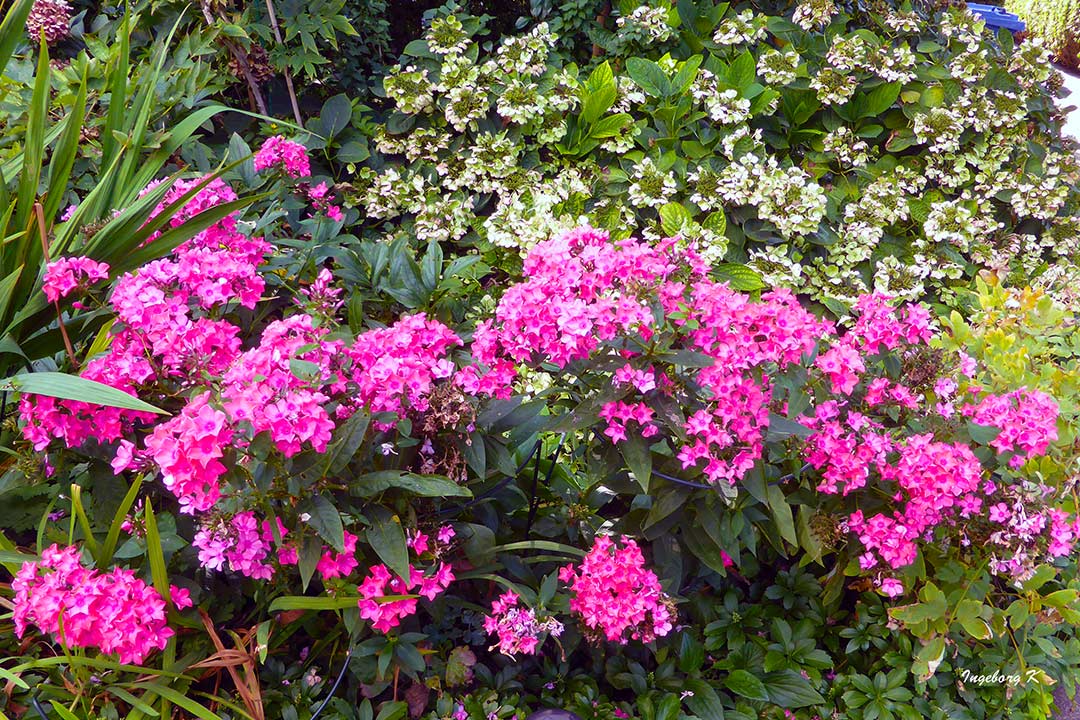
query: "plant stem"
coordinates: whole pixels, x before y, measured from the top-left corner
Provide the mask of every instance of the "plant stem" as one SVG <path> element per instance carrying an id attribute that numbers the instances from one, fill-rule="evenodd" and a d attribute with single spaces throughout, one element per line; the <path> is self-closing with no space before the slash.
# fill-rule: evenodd
<path id="1" fill-rule="evenodd" d="M 49 255 L 44 216 L 43 207 L 40 202 L 35 202 L 34 209 L 45 262 L 50 264 L 51 260 Z M 70 361 L 74 369 L 78 371 L 78 364 L 72 344 L 65 327 L 59 302 L 59 298 L 53 302 L 56 309 L 60 331 L 64 341 L 66 350 Z"/>
<path id="2" fill-rule="evenodd" d="M 286 67 L 284 72 L 287 87 L 296 123 L 302 126 L 303 122 L 298 105 L 290 70 Z M 273 0 L 266 0 L 266 4 L 272 28 L 278 45 L 284 47 L 284 43 L 279 28 L 273 3 Z"/>

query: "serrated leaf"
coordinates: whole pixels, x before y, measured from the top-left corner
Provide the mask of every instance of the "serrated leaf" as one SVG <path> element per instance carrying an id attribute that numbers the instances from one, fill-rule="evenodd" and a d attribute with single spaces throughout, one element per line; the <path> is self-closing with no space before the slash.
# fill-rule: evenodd
<path id="1" fill-rule="evenodd" d="M 751 268 L 745 265 L 733 263 L 722 263 L 713 270 L 718 280 L 728 282 L 729 286 L 733 289 L 745 292 L 752 292 L 766 287 L 761 275 Z"/>
<path id="2" fill-rule="evenodd" d="M 659 213 L 661 220 L 661 227 L 663 231 L 667 236 L 672 237 L 678 234 L 686 224 L 692 222 L 693 217 L 689 210 L 679 202 L 670 202 L 660 208 Z"/>

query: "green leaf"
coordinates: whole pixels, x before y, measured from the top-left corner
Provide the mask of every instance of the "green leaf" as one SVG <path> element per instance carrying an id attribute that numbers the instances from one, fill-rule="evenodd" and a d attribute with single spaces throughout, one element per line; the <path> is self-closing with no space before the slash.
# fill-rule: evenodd
<path id="1" fill-rule="evenodd" d="M 34 0 L 18 0 L 9 7 L 0 26 L 0 69 L 5 68 L 16 47 L 24 40 L 26 19 L 29 15 L 34 4 Z"/>
<path id="2" fill-rule="evenodd" d="M 400 577 L 407 578 L 409 574 L 409 565 L 408 550 L 404 531 L 399 517 L 388 509 L 380 506 L 375 506 L 366 513 L 372 525 L 366 530 L 367 542 L 391 571 Z"/>
<path id="3" fill-rule="evenodd" d="M 471 497 L 472 493 L 469 489 L 456 483 L 445 476 L 437 475 L 421 475 L 400 470 L 386 470 L 369 473 L 356 478 L 350 488 L 350 494 L 357 497 L 371 497 L 393 488 L 400 489 L 421 497 Z"/>
<path id="4" fill-rule="evenodd" d="M 713 270 L 718 280 L 727 282 L 732 289 L 747 292 L 752 292 L 766 287 L 761 275 L 751 268 L 745 265 L 732 263 L 722 263 Z"/>
<path id="5" fill-rule="evenodd" d="M 732 671 L 724 681 L 724 686 L 732 692 L 751 700 L 768 701 L 769 697 L 761 680 L 746 670 L 737 669 Z"/>
<path id="6" fill-rule="evenodd" d="M 306 590 L 321 558 L 323 551 L 323 545 L 321 540 L 316 536 L 306 536 L 303 541 L 298 557 L 298 569 L 300 574 L 302 585 L 302 590 Z"/>
<path id="7" fill-rule="evenodd" d="M 150 564 L 152 581 L 156 590 L 165 600 L 168 605 L 171 601 L 171 595 L 169 579 L 166 564 L 164 558 L 161 539 L 151 501 L 148 497 L 145 502 L 144 519 L 148 559 Z"/>
<path id="8" fill-rule="evenodd" d="M 795 529 L 792 511 L 781 488 L 776 485 L 770 485 L 767 490 L 769 505 L 773 518 L 782 537 L 794 546 L 799 546 L 798 537 Z"/>
<path id="9" fill-rule="evenodd" d="M 496 550 L 494 533 L 486 526 L 470 522 L 464 542 L 464 549 L 467 557 L 474 566 L 483 566 L 494 560 Z"/>
<path id="10" fill-rule="evenodd" d="M 946 647 L 944 637 L 936 636 L 923 646 L 915 656 L 915 661 L 912 666 L 912 671 L 920 682 L 924 682 L 934 675 L 941 662 L 943 661 Z"/>
<path id="11" fill-rule="evenodd" d="M 336 428 L 327 455 L 327 467 L 325 475 L 332 476 L 341 473 L 348 465 L 362 444 L 367 432 L 370 421 L 370 415 L 365 411 L 358 411 L 343 424 Z"/>
<path id="12" fill-rule="evenodd" d="M 627 75 L 645 92 L 655 98 L 663 98 L 671 93 L 671 84 L 664 70 L 655 62 L 639 57 L 629 57 L 626 62 Z"/>
<path id="13" fill-rule="evenodd" d="M 220 716 L 181 693 L 170 687 L 154 683 L 134 683 L 132 687 L 143 689 L 171 702 L 204 720 L 220 720 Z"/>
<path id="14" fill-rule="evenodd" d="M 142 482 L 143 477 L 140 473 L 134 480 L 116 512 L 98 558 L 97 565 L 99 569 L 104 570 L 111 564 L 122 528 L 125 520 L 138 495 Z"/>
<path id="15" fill-rule="evenodd" d="M 661 220 L 661 227 L 663 231 L 667 236 L 672 237 L 680 233 L 685 224 L 692 222 L 693 218 L 689 210 L 679 202 L 669 202 L 660 208 L 659 213 Z"/>
<path id="16" fill-rule="evenodd" d="M 350 125 L 352 114 L 352 106 L 350 100 L 345 94 L 338 94 L 328 99 L 323 105 L 320 116 L 323 131 L 328 138 L 332 138 Z"/>
<path id="17" fill-rule="evenodd" d="M 880 85 L 861 97 L 858 109 L 858 117 L 876 117 L 882 114 L 895 103 L 899 95 L 901 88 L 901 82 L 893 82 Z"/>
<path id="18" fill-rule="evenodd" d="M 30 101 L 24 146 L 23 165 L 18 182 L 14 218 L 14 226 L 21 229 L 29 225 L 38 191 L 45 149 L 45 126 L 48 116 L 48 102 L 50 94 L 50 72 L 48 46 L 42 41 L 39 50 L 39 55 L 33 93 Z M 28 264 L 34 266 L 43 253 L 39 243 L 30 243 L 31 252 L 28 256 Z M 35 45 L 38 39 L 34 38 Z"/>
<path id="19" fill-rule="evenodd" d="M 740 91 L 740 94 L 752 85 L 756 78 L 756 63 L 752 54 L 748 50 L 745 51 L 731 63 L 726 74 L 726 79 L 729 84 Z"/>
<path id="20" fill-rule="evenodd" d="M 322 495 L 316 495 L 300 506 L 301 512 L 305 512 L 311 516 L 308 522 L 325 541 L 331 545 L 336 552 L 340 553 L 344 551 L 344 529 L 340 514 L 330 499 Z"/>
<path id="21" fill-rule="evenodd" d="M 791 709 L 823 704 L 826 700 L 813 687 L 811 683 L 794 670 L 787 669 L 770 673 L 763 676 L 764 683 L 770 702 L 786 709 Z"/>
<path id="22" fill-rule="evenodd" d="M 648 441 L 644 438 L 637 434 L 631 434 L 623 441 L 618 444 L 619 449 L 626 463 L 644 493 L 648 493 L 652 472 L 652 463 L 651 452 Z"/>
<path id="23" fill-rule="evenodd" d="M 299 610 L 311 610 L 316 611 L 335 610 L 357 607 L 358 598 L 354 596 L 348 597 L 319 597 L 297 596 L 282 596 L 273 600 L 268 608 L 271 613 L 280 611 Z"/>
<path id="24" fill-rule="evenodd" d="M 1056 569 L 1048 565 L 1040 565 L 1029 579 L 1023 583 L 1023 589 L 1027 592 L 1033 592 L 1039 589 L 1048 582 L 1056 577 L 1057 573 Z"/>
<path id="25" fill-rule="evenodd" d="M 806 438 L 813 434 L 812 430 L 804 425 L 774 413 L 770 413 L 767 437 L 767 442 L 773 442 L 782 441 L 792 437 Z"/>
<path id="26" fill-rule="evenodd" d="M 967 426 L 968 432 L 973 442 L 983 445 L 987 445 L 1000 435 L 1001 429 L 997 427 L 982 425 L 971 422 L 967 422 Z"/>
<path id="27" fill-rule="evenodd" d="M 632 116 L 626 113 L 619 113 L 605 116 L 596 121 L 591 127 L 589 131 L 589 137 L 596 139 L 603 139 L 613 137 L 619 134 L 623 129 L 629 125 L 632 120 Z"/>
<path id="28" fill-rule="evenodd" d="M 587 125 L 592 125 L 611 107 L 617 96 L 617 91 L 612 70 L 609 63 L 605 61 L 596 67 L 581 89 L 582 108 L 581 113 L 581 121 Z"/>
<path id="29" fill-rule="evenodd" d="M 705 56 L 699 54 L 695 54 L 685 61 L 671 81 L 671 87 L 672 93 L 677 95 L 685 93 L 693 83 L 697 76 L 700 67 Z"/>
<path id="30" fill-rule="evenodd" d="M 810 519 L 812 512 L 808 506 L 804 505 L 799 505 L 797 515 L 797 533 L 800 547 L 806 551 L 808 557 L 816 562 L 821 563 L 823 554 L 823 549 L 820 541 L 811 528 L 810 523 Z"/>
<path id="31" fill-rule="evenodd" d="M 257 179 L 252 152 L 245 140 L 238 134 L 234 132 L 230 139 L 228 149 L 228 157 L 230 161 L 241 161 L 238 170 L 244 183 L 249 186 L 254 185 Z"/>

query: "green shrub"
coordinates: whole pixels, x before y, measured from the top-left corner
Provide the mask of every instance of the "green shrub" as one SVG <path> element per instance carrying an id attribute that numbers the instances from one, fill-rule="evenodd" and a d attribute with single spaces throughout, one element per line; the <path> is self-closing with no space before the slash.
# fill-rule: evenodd
<path id="1" fill-rule="evenodd" d="M 370 236 L 412 236 L 476 248 L 493 260 L 518 252 L 583 217 L 618 234 L 637 230 L 651 237 L 680 232 L 714 263 L 747 263 L 770 285 L 791 286 L 838 311 L 856 294 L 870 289 L 949 302 L 981 267 L 1015 271 L 1014 279 L 1044 273 L 1043 283 L 1062 289 L 1072 283 L 1077 221 L 1076 162 L 1054 112 L 1052 70 L 1037 44 L 1014 46 L 1008 32 L 992 38 L 964 11 L 887 10 L 849 15 L 835 9 L 814 20 L 809 2 L 796 9 L 805 29 L 787 17 L 758 15 L 749 7 L 697 1 L 647 7 L 612 20 L 612 30 L 634 24 L 639 41 L 618 47 L 641 54 L 604 56 L 587 71 L 552 54 L 555 39 L 545 24 L 484 49 L 483 19 L 442 15 L 423 41 L 414 42 L 384 87 L 395 108 L 374 138 L 381 157 L 370 161 L 352 202 L 369 217 Z"/>
<path id="2" fill-rule="evenodd" d="M 1080 48 L 1080 4 L 1074 0 L 1006 0 L 1005 4 L 1006 9 L 1018 15 L 1025 23 L 1027 33 L 1043 41 L 1054 55 L 1057 61 L 1073 69 L 1078 69 L 1077 52 Z"/>

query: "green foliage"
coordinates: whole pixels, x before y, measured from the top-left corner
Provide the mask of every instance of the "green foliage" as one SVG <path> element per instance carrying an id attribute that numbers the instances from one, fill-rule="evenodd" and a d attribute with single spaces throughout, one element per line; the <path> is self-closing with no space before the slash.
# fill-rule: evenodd
<path id="1" fill-rule="evenodd" d="M 400 64 L 385 79 L 385 92 L 396 108 L 374 130 L 373 157 L 364 163 L 351 203 L 367 217 L 366 235 L 381 238 L 414 237 L 477 250 L 490 265 L 513 266 L 516 253 L 581 219 L 620 234 L 670 235 L 678 232 L 713 264 L 749 265 L 757 273 L 750 283 L 793 287 L 841 316 L 854 296 L 869 289 L 956 305 L 956 291 L 984 269 L 1042 267 L 1040 282 L 1061 295 L 1075 273 L 1076 162 L 1063 145 L 1046 81 L 1051 71 L 1038 46 L 985 36 L 957 10 L 931 10 L 922 4 L 833 12 L 819 28 L 703 0 L 638 7 L 616 2 L 603 28 L 619 40 L 580 67 L 559 51 L 551 26 L 540 24 L 518 37 L 488 40 L 483 19 L 443 10 L 433 23 L 459 23 L 458 44 L 440 46 L 434 31 L 407 46 Z M 1010 180 L 1000 167 L 1023 166 L 1022 182 Z M 957 103 L 975 108 L 982 121 L 961 118 Z M 630 25 L 654 29 L 626 45 Z"/>
<path id="2" fill-rule="evenodd" d="M 1005 0 L 1005 8 L 1019 16 L 1024 22 L 1028 33 L 1046 43 L 1058 61 L 1075 70 L 1080 64 L 1076 55 L 1080 47 L 1080 40 L 1077 36 L 1080 31 L 1080 4 L 1075 0 Z"/>

